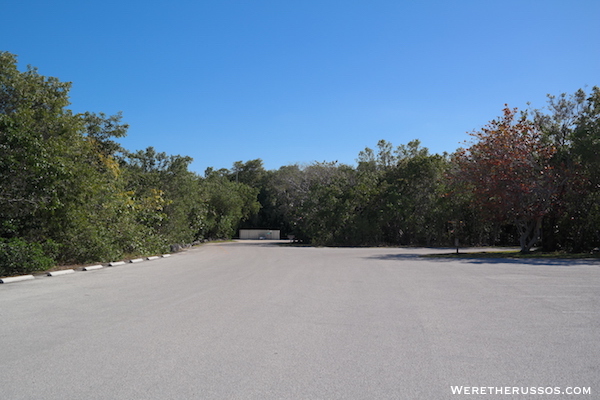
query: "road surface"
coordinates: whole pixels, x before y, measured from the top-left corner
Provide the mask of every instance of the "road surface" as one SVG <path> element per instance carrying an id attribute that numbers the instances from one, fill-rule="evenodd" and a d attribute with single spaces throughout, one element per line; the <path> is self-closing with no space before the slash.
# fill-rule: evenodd
<path id="1" fill-rule="evenodd" d="M 559 261 L 463 260 L 422 258 L 418 255 L 442 250 L 379 248 L 331 248 L 287 247 L 253 241 L 204 245 L 164 259 L 22 282 L 0 285 L 0 399 L 34 399 L 161 399 L 440 399 L 475 398 L 600 399 L 600 263 L 592 261 Z M 559 390 L 561 394 L 543 395 L 504 394 L 527 388 Z M 568 387 L 591 394 L 567 395 Z M 455 395 L 457 389 L 486 395 Z"/>

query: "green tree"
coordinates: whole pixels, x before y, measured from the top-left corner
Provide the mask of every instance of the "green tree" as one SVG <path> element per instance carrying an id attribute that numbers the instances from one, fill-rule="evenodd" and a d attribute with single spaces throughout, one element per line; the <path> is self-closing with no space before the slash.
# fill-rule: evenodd
<path id="1" fill-rule="evenodd" d="M 153 147 L 133 152 L 126 152 L 123 167 L 126 172 L 127 189 L 133 198 L 138 221 L 149 228 L 167 244 L 179 244 L 190 243 L 200 238 L 208 212 L 206 201 L 202 196 L 199 177 L 188 169 L 192 159 L 186 156 L 172 155 L 170 156 L 163 152 L 157 152 Z"/>
<path id="2" fill-rule="evenodd" d="M 0 205 L 1 235 L 7 237 L 23 235 L 35 240 L 41 239 L 40 220 L 60 207 L 66 190 L 70 189 L 65 183 L 70 175 L 73 158 L 78 156 L 78 148 L 81 143 L 77 134 L 79 126 L 77 118 L 63 108 L 68 105 L 68 91 L 71 84 L 59 82 L 56 78 L 47 78 L 38 74 L 35 68 L 29 67 L 26 72 L 20 72 L 17 68 L 15 56 L 3 51 L 0 55 L 0 146 L 2 153 L 0 160 Z"/>
<path id="3" fill-rule="evenodd" d="M 379 140 L 376 153 L 368 148 L 359 153 L 358 164 L 361 192 L 370 194 L 359 202 L 366 207 L 359 208 L 355 214 L 359 218 L 364 216 L 364 222 L 357 223 L 362 229 L 371 231 L 370 236 L 377 238 L 378 242 L 397 244 L 422 244 L 445 243 L 448 239 L 446 221 L 448 210 L 444 175 L 448 165 L 447 155 L 430 155 L 427 148 L 421 147 L 420 140 L 414 140 L 404 145 L 400 145 L 394 149 L 391 143 Z"/>
<path id="4" fill-rule="evenodd" d="M 2 151 L 0 162 L 0 235 L 6 239 L 21 238 L 29 243 L 49 243 L 53 241 L 61 245 L 56 257 L 62 262 L 100 261 L 121 255 L 124 251 L 147 248 L 137 244 L 149 242 L 128 213 L 130 200 L 123 191 L 120 168 L 115 156 L 118 147 L 110 138 L 125 135 L 128 126 L 120 122 L 120 115 L 108 117 L 103 114 L 73 114 L 68 108 L 70 83 L 60 82 L 57 78 L 41 76 L 33 66 L 22 72 L 18 70 L 15 56 L 4 51 L 0 56 L 0 147 Z"/>
<path id="5" fill-rule="evenodd" d="M 307 167 L 304 171 L 308 180 L 308 187 L 307 196 L 303 198 L 297 210 L 299 217 L 297 217 L 298 226 L 305 236 L 309 237 L 313 243 L 323 245 L 350 244 L 353 238 L 353 233 L 350 229 L 354 204 L 351 190 L 355 183 L 355 172 L 351 167 L 334 163 L 316 163 Z"/>
<path id="6" fill-rule="evenodd" d="M 387 182 L 385 194 L 386 204 L 384 211 L 387 222 L 386 226 L 387 240 L 393 243 L 412 244 L 423 244 L 428 245 L 445 242 L 447 233 L 445 209 L 442 204 L 444 200 L 443 196 L 445 189 L 443 185 L 444 174 L 447 166 L 447 161 L 443 156 L 435 155 L 429 155 L 427 149 L 420 149 L 416 141 L 415 151 L 403 154 L 395 167 L 387 172 L 383 179 Z"/>
<path id="7" fill-rule="evenodd" d="M 554 168 L 563 171 L 563 177 L 569 183 L 561 186 L 562 190 L 555 208 L 545 221 L 543 246 L 547 250 L 565 249 L 571 251 L 584 251 L 600 245 L 600 215 L 598 207 L 600 175 L 600 89 L 595 86 L 589 96 L 581 89 L 571 95 L 548 96 L 548 104 L 545 110 L 530 110 L 536 125 L 544 135 L 544 139 L 556 147 L 556 153 L 551 161 Z"/>
<path id="8" fill-rule="evenodd" d="M 259 190 L 242 183 L 229 180 L 226 175 L 216 172 L 210 172 L 200 184 L 200 191 L 203 197 L 206 201 L 207 212 L 206 213 L 206 220 L 202 232 L 202 236 L 209 239 L 230 238 L 234 236 L 240 223 L 257 213 L 260 208 L 260 203 L 256 200 Z"/>
<path id="9" fill-rule="evenodd" d="M 255 159 L 244 162 L 239 161 L 234 162 L 230 175 L 230 179 L 236 182 L 247 184 L 249 187 L 260 188 L 263 184 L 264 176 L 266 172 L 263 166 L 263 161 L 260 159 Z"/>

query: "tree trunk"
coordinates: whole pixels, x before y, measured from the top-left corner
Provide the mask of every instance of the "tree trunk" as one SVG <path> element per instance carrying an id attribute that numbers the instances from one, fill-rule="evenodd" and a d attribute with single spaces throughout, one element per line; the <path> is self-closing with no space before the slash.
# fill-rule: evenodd
<path id="1" fill-rule="evenodd" d="M 536 218 L 536 219 L 519 223 L 518 227 L 520 235 L 520 241 L 521 253 L 528 253 L 533 246 L 537 243 L 540 238 L 541 229 L 542 225 L 542 217 Z"/>

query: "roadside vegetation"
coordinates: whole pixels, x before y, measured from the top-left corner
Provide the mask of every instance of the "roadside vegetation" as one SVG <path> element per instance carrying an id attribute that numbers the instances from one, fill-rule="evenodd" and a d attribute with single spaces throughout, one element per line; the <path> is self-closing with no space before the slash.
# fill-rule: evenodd
<path id="1" fill-rule="evenodd" d="M 68 108 L 70 84 L 40 74 L 36 68 L 19 71 L 15 55 L 0 51 L 0 275 L 24 273 L 57 264 L 103 262 L 130 256 L 168 252 L 170 245 L 234 237 L 240 227 L 280 229 L 284 235 L 293 234 L 299 241 L 321 245 L 402 245 L 453 246 L 457 241 L 462 245 L 519 245 L 525 254 L 535 245 L 549 252 L 587 253 L 600 245 L 600 88 L 594 87 L 589 94 L 581 90 L 571 95 L 549 96 L 547 108 L 520 111 L 506 107 L 501 116 L 474 133 L 472 141 L 452 154 L 432 154 L 416 140 L 397 146 L 384 140 L 358 153 L 356 166 L 327 162 L 283 166 L 276 170 L 265 170 L 261 159 L 235 162 L 231 169 L 207 169 L 202 176 L 189 170 L 192 159 L 184 155 L 169 155 L 151 147 L 133 151 L 122 148 L 117 140 L 126 135 L 128 127 L 120 114 L 110 116 L 99 112 L 74 113 Z"/>

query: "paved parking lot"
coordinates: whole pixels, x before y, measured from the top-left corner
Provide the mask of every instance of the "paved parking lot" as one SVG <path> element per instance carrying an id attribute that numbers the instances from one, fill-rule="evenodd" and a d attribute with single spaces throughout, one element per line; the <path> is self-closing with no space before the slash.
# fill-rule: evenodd
<path id="1" fill-rule="evenodd" d="M 501 394 L 470 395 L 466 398 L 553 398 L 596 398 L 600 397 L 600 263 L 592 261 L 562 261 L 468 260 L 420 258 L 428 249 L 286 247 L 260 241 L 206 245 L 163 259 L 0 286 L 1 398 L 10 399 L 452 399 L 463 397 L 452 393 L 452 386 L 480 392 L 482 388 L 559 388 L 560 394 L 543 395 Z M 592 394 L 570 395 L 562 392 L 571 387 L 589 388 Z"/>

